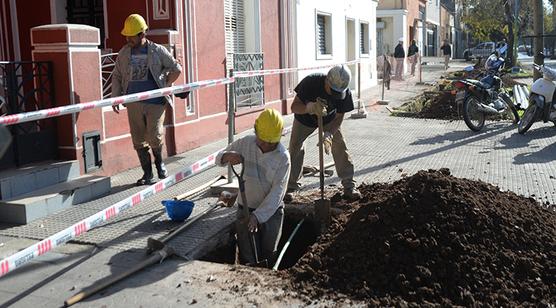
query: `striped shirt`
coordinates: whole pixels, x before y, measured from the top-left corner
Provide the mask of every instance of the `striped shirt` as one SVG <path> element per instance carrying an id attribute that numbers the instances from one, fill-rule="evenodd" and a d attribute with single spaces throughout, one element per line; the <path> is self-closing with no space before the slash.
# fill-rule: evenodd
<path id="1" fill-rule="evenodd" d="M 237 140 L 232 143 L 222 152 L 217 156 L 216 161 L 217 165 L 224 166 L 221 161 L 223 156 L 226 152 L 233 151 L 237 152 L 244 157 L 245 165 L 244 179 L 245 181 L 245 192 L 249 208 L 254 209 L 253 214 L 256 216 L 259 223 L 264 223 L 275 213 L 278 208 L 283 206 L 283 198 L 285 194 L 290 171 L 290 160 L 289 153 L 285 147 L 280 143 L 274 151 L 263 153 L 256 143 L 256 136 L 250 135 Z M 239 204 L 246 205 L 239 194 Z M 237 172 L 239 173 L 241 166 L 235 166 Z"/>

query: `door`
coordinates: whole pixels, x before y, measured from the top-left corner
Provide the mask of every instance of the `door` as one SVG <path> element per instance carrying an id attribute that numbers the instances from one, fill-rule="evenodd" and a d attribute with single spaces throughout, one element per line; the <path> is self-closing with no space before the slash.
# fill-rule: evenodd
<path id="1" fill-rule="evenodd" d="M 356 52 L 357 48 L 356 43 L 356 33 L 355 20 L 350 18 L 346 19 L 346 42 L 345 40 L 346 48 L 346 60 L 351 61 L 356 60 L 357 56 Z M 357 66 L 358 65 L 354 64 L 349 66 L 350 70 L 351 70 L 352 76 L 349 87 L 354 92 L 356 88 L 357 72 Z"/>

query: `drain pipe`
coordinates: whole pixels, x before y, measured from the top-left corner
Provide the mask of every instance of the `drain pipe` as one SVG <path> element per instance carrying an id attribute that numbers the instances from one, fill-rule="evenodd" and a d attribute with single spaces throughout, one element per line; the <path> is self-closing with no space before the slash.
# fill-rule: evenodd
<path id="1" fill-rule="evenodd" d="M 277 271 L 281 261 L 290 243 L 302 224 L 304 222 L 305 218 L 299 222 L 295 228 L 282 249 L 276 262 L 272 269 L 275 271 Z"/>

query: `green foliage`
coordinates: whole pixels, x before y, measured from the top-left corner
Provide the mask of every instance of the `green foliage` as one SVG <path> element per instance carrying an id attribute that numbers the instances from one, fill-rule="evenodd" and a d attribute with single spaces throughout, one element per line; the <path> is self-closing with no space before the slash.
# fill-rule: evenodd
<path id="1" fill-rule="evenodd" d="M 495 0 L 464 0 L 463 2 L 465 7 L 467 8 L 467 12 L 462 16 L 462 20 L 469 30 L 474 38 L 483 41 L 490 41 L 493 34 L 502 32 L 504 36 L 508 36 L 508 28 L 506 24 L 506 19 L 504 13 L 504 8 L 503 1 Z"/>

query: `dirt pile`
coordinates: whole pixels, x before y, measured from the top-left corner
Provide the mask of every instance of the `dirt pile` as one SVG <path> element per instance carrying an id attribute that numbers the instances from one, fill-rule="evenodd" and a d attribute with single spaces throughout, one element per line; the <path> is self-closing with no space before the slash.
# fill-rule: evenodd
<path id="1" fill-rule="evenodd" d="M 456 120 L 461 119 L 461 112 L 458 112 L 458 107 L 455 101 L 455 95 L 451 93 L 451 90 L 440 90 L 436 87 L 424 92 L 411 101 L 406 103 L 395 110 L 393 115 L 398 116 L 418 118 L 438 119 L 447 120 Z"/>
<path id="2" fill-rule="evenodd" d="M 361 190 L 365 197 L 349 212 L 334 220 L 329 232 L 321 237 L 286 275 L 292 282 L 291 288 L 311 298 L 339 300 L 346 299 L 362 300 L 374 306 L 420 306 L 429 304 L 474 306 L 484 304 L 499 306 L 513 306 L 524 305 L 547 306 L 556 304 L 556 213 L 539 205 L 535 200 L 517 195 L 511 192 L 501 192 L 497 187 L 481 182 L 452 177 L 446 168 L 439 171 L 421 171 L 414 175 L 391 184 L 362 185 Z"/>

